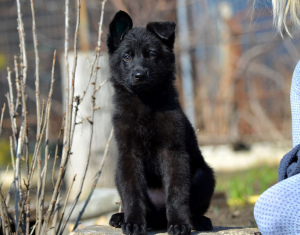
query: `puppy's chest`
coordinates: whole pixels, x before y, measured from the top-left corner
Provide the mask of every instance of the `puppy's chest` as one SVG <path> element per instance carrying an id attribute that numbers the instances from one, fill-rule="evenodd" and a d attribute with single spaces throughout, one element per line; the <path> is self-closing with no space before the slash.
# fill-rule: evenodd
<path id="1" fill-rule="evenodd" d="M 151 110 L 144 107 L 137 107 L 137 109 L 132 111 L 128 116 L 128 120 L 131 124 L 133 127 L 130 131 L 135 135 L 140 138 L 144 140 L 150 141 L 151 139 L 156 138 L 157 134 L 157 127 L 158 123 L 157 122 L 156 113 Z"/>

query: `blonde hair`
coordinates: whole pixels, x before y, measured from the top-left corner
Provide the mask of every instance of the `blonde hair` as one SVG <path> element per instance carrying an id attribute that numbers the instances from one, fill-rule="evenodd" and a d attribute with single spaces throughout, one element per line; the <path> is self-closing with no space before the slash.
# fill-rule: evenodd
<path id="1" fill-rule="evenodd" d="M 300 26 L 299 14 L 300 12 L 300 0 L 272 0 L 273 12 L 273 20 L 274 24 L 278 31 L 282 34 L 282 31 L 284 28 L 291 37 L 290 28 L 287 24 L 287 18 L 288 16 L 291 20 L 293 25 L 296 26 Z"/>

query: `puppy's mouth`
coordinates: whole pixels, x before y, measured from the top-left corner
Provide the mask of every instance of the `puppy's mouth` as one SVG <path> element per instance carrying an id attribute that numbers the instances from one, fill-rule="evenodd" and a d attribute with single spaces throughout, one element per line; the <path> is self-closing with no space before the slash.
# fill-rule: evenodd
<path id="1" fill-rule="evenodd" d="M 149 90 L 155 86 L 156 85 L 152 82 L 146 80 L 144 81 L 130 81 L 130 87 L 131 87 L 133 91 L 142 91 Z"/>
<path id="2" fill-rule="evenodd" d="M 151 81 L 151 79 L 149 79 L 149 77 L 141 79 L 138 79 L 131 77 L 127 79 L 127 83 L 128 85 L 133 87 L 144 86 L 150 85 Z"/>

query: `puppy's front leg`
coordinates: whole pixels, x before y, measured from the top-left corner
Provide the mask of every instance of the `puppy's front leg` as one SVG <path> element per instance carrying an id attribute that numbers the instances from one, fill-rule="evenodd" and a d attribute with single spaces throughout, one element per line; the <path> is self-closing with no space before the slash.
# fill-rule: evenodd
<path id="1" fill-rule="evenodd" d="M 145 196 L 146 188 L 144 172 L 143 165 L 141 159 L 137 157 L 128 155 L 126 156 L 121 156 L 118 163 L 116 178 L 117 187 L 121 196 L 122 203 L 124 210 L 124 222 L 121 226 L 124 234 L 128 234 L 141 235 L 146 234 L 146 213 Z"/>
<path id="2" fill-rule="evenodd" d="M 171 235 L 179 234 L 182 235 L 187 235 L 191 233 L 190 218 L 189 197 L 190 199 L 190 175 L 189 158 L 187 154 L 179 151 L 166 151 L 163 160 L 163 169 L 165 190 L 167 195 L 167 209 L 168 229 L 168 233 Z"/>

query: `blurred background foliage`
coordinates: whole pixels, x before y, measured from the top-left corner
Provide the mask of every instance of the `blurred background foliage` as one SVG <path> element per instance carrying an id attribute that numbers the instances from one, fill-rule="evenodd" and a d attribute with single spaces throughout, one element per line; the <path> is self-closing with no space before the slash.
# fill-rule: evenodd
<path id="1" fill-rule="evenodd" d="M 259 195 L 273 185 L 278 182 L 278 174 L 277 172 L 278 166 L 276 165 L 271 166 L 267 165 L 252 167 L 249 169 L 241 171 L 237 171 L 229 173 L 228 172 L 224 173 L 217 173 L 217 178 L 218 180 L 216 188 L 216 192 L 224 192 L 228 199 L 227 203 L 231 206 L 242 206 L 248 203 L 253 204 L 258 198 L 254 195 Z"/>

